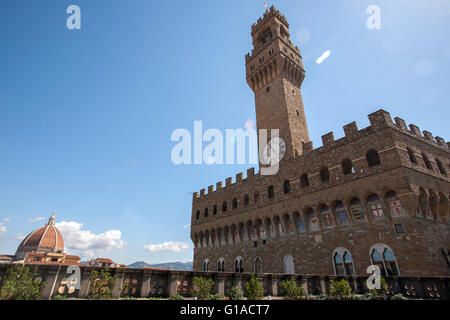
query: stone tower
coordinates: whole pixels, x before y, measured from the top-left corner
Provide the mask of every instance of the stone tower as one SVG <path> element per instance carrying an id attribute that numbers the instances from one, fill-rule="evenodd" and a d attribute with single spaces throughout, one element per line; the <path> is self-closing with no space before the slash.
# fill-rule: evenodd
<path id="1" fill-rule="evenodd" d="M 246 79 L 249 86 L 254 91 L 255 97 L 256 120 L 258 129 L 267 129 L 270 137 L 270 129 L 279 129 L 279 134 L 286 144 L 286 153 L 282 162 L 298 156 L 302 154 L 303 144 L 309 141 L 309 136 L 300 87 L 305 76 L 300 49 L 292 44 L 290 39 L 289 26 L 286 18 L 273 6 L 252 26 L 253 51 L 246 55 Z M 259 145 L 259 152 L 263 151 Z"/>

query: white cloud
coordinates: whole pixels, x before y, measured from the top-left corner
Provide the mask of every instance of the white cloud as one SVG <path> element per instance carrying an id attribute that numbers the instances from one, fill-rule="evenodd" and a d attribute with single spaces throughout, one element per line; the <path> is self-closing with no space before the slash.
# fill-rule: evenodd
<path id="1" fill-rule="evenodd" d="M 13 236 L 12 238 L 15 240 L 22 241 L 24 239 L 25 239 L 26 236 L 21 233 L 18 234 Z"/>
<path id="2" fill-rule="evenodd" d="M 245 122 L 244 127 L 248 130 L 249 130 L 253 129 L 255 124 L 254 120 L 250 119 L 249 119 Z"/>
<path id="3" fill-rule="evenodd" d="M 6 233 L 8 229 L 7 228 L 1 221 L 0 224 L 0 235 L 2 235 Z"/>
<path id="4" fill-rule="evenodd" d="M 9 222 L 12 220 L 8 217 L 7 217 L 2 220 L 5 222 Z"/>
<path id="5" fill-rule="evenodd" d="M 430 75 L 435 71 L 436 67 L 435 63 L 433 61 L 425 59 L 425 60 L 418 61 L 413 67 L 413 72 L 416 76 L 421 77 L 429 76 Z"/>
<path id="6" fill-rule="evenodd" d="M 187 229 L 190 228 L 191 224 L 187 224 L 183 226 L 183 229 Z"/>
<path id="7" fill-rule="evenodd" d="M 40 221 L 45 220 L 45 217 L 35 217 L 37 218 L 28 219 L 29 222 L 32 223 Z"/>
<path id="8" fill-rule="evenodd" d="M 95 234 L 88 230 L 82 230 L 84 224 L 72 221 L 64 221 L 56 223 L 56 226 L 62 234 L 66 248 L 69 253 L 75 253 L 80 255 L 83 257 L 94 257 L 103 255 L 113 248 L 119 249 L 123 247 L 124 242 L 121 238 L 122 235 L 120 230 L 109 230 L 99 234 Z"/>
<path id="9" fill-rule="evenodd" d="M 147 251 L 154 252 L 166 251 L 175 252 L 180 252 L 189 249 L 189 245 L 188 243 L 178 242 L 168 241 L 170 242 L 165 242 L 161 244 L 153 244 L 145 245 L 144 247 Z"/>
<path id="10" fill-rule="evenodd" d="M 330 56 L 331 52 L 332 51 L 328 50 L 324 52 L 316 61 L 317 64 L 320 64 L 326 59 Z"/>

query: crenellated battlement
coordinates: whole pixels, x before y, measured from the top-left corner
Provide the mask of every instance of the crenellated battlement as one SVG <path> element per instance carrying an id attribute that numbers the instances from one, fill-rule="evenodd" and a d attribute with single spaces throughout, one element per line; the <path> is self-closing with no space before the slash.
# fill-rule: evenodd
<path id="1" fill-rule="evenodd" d="M 344 135 L 342 138 L 335 140 L 334 132 L 330 132 L 322 136 L 322 146 L 315 148 L 313 146 L 313 142 L 309 141 L 303 144 L 303 154 L 293 160 L 295 166 L 295 162 L 310 161 L 314 161 L 321 154 L 340 147 L 353 141 L 375 133 L 384 129 L 389 128 L 400 131 L 429 144 L 443 149 L 449 152 L 450 146 L 450 142 L 447 142 L 442 138 L 438 136 L 434 137 L 432 133 L 425 130 L 421 132 L 419 127 L 411 123 L 408 128 L 405 121 L 399 117 L 395 117 L 393 122 L 388 111 L 381 109 L 368 115 L 370 126 L 359 130 L 356 122 L 352 122 L 343 126 Z M 212 185 L 208 187 L 208 192 L 204 189 L 194 193 L 194 198 L 198 198 L 207 196 L 223 190 L 237 184 L 250 182 L 260 177 L 260 173 L 255 173 L 255 168 L 249 168 L 245 179 L 242 172 L 237 174 L 234 181 L 231 176 L 225 180 L 225 187 L 222 187 L 222 181 L 216 183 L 216 190 Z"/>
<path id="2" fill-rule="evenodd" d="M 275 17 L 289 29 L 289 25 L 287 20 L 285 16 L 278 10 L 273 5 L 267 10 L 266 10 L 262 18 L 260 17 L 257 21 L 257 22 L 253 24 L 251 28 L 252 30 L 251 32 L 252 36 L 256 34 L 262 27 L 266 25 L 266 24 L 271 18 Z"/>

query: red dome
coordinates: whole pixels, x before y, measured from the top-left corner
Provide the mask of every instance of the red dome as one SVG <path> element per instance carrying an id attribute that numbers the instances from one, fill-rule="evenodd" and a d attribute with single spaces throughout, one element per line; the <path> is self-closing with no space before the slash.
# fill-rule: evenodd
<path id="1" fill-rule="evenodd" d="M 55 227 L 54 222 L 54 213 L 49 220 L 47 224 L 37 229 L 28 235 L 22 242 L 18 248 L 16 255 L 21 255 L 18 253 L 32 252 L 30 251 L 41 252 L 45 251 L 64 252 L 64 243 L 63 238 L 59 230 Z"/>

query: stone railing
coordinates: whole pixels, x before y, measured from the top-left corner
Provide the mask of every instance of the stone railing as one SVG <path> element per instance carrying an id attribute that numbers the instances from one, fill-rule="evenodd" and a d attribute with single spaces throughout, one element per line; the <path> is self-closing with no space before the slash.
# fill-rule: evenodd
<path id="1" fill-rule="evenodd" d="M 165 297 L 177 295 L 190 296 L 192 279 L 199 276 L 212 279 L 214 283 L 214 292 L 226 296 L 234 285 L 244 289 L 246 282 L 251 279 L 252 273 L 206 272 L 163 270 L 150 269 L 113 268 L 109 271 L 117 277 L 112 292 L 112 297 L 117 298 L 125 296 L 142 297 Z M 281 281 L 294 277 L 298 285 L 303 286 L 303 293 L 316 295 L 329 293 L 331 280 L 345 279 L 350 285 L 354 293 L 362 294 L 366 292 L 365 285 L 368 276 L 342 277 L 330 276 L 308 275 L 258 274 L 257 276 L 264 288 L 264 295 L 280 296 L 280 285 Z M 434 299 L 450 300 L 450 277 L 385 277 L 388 288 L 389 294 L 395 294 L 400 293 L 409 298 Z M 55 295 L 60 294 L 75 298 L 85 298 L 89 297 L 90 278 L 93 270 L 99 271 L 104 268 L 85 266 L 80 266 L 80 288 L 70 292 L 66 286 L 67 278 L 72 274 L 67 272 L 68 266 L 50 265 L 38 265 L 38 277 L 46 283 L 42 293 L 42 299 L 49 299 Z M 7 269 L 12 264 L 0 264 L 0 286 Z M 37 265 L 28 265 L 33 269 Z"/>

